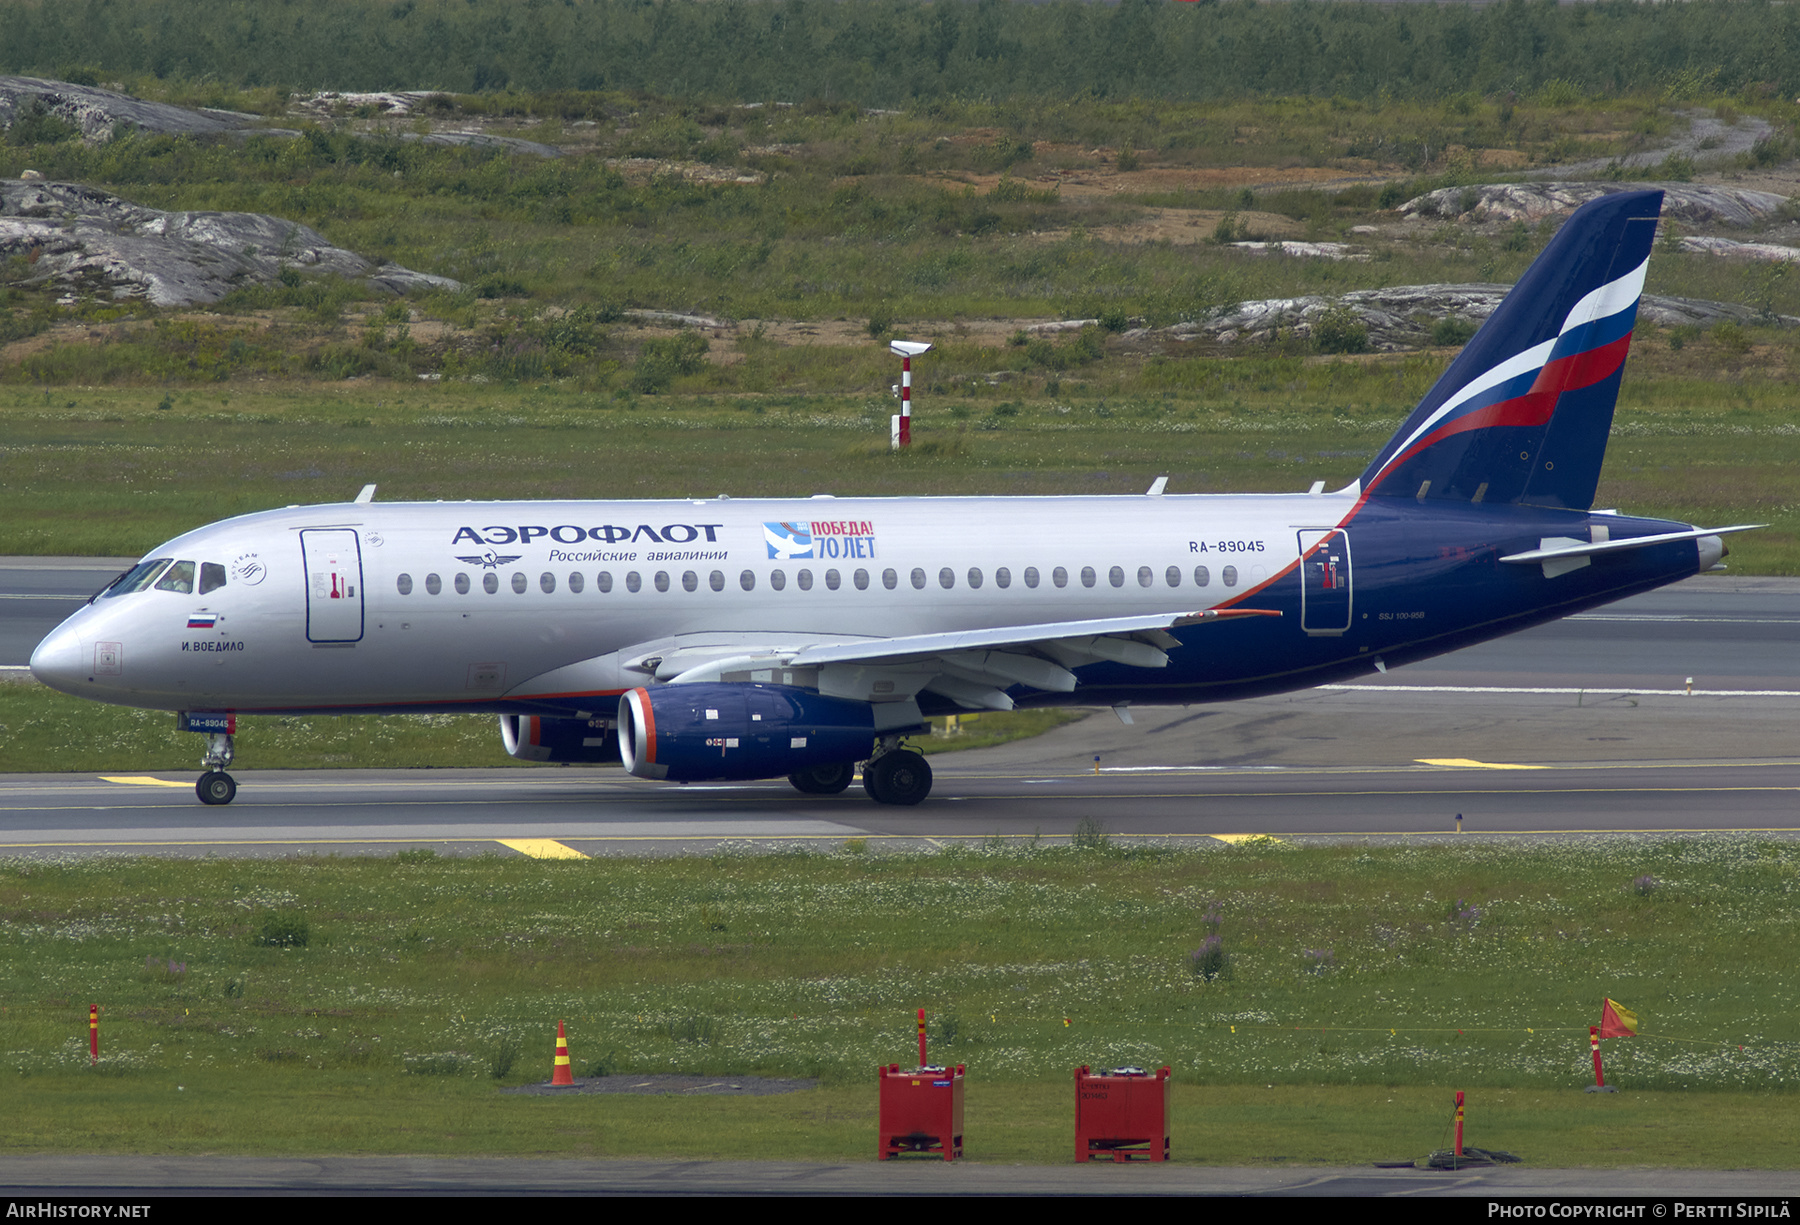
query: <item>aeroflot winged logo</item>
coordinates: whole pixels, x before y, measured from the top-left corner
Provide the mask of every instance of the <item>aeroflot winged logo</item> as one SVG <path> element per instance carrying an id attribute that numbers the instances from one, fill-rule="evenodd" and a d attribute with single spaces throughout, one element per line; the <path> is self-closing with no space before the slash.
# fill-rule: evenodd
<path id="1" fill-rule="evenodd" d="M 857 558 L 876 558 L 875 535 L 871 521 L 816 521 L 796 522 L 779 521 L 763 523 L 768 558 L 782 560 Z"/>

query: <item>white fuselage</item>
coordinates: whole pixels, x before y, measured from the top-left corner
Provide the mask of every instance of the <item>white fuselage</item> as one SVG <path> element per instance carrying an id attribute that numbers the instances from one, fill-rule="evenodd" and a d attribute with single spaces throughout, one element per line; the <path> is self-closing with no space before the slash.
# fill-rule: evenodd
<path id="1" fill-rule="evenodd" d="M 144 707 L 187 710 L 487 709 L 503 699 L 540 694 L 614 694 L 645 679 L 644 660 L 724 654 L 737 645 L 803 644 L 1211 608 L 1244 597 L 1297 563 L 1302 531 L 1334 527 L 1355 505 L 1348 495 L 716 500 L 637 502 L 354 503 L 277 510 L 224 521 L 174 539 L 150 556 L 224 568 L 225 583 L 210 591 L 157 588 L 100 597 L 46 640 L 33 665 L 71 680 L 83 695 Z"/>

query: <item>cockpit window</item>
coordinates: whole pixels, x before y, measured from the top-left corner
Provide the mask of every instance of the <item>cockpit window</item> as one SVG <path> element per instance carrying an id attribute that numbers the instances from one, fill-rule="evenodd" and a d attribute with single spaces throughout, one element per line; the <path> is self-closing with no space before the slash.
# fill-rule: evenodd
<path id="1" fill-rule="evenodd" d="M 195 575 L 195 563 L 189 559 L 174 562 L 154 585 L 156 590 L 167 591 L 185 594 L 193 594 Z"/>
<path id="2" fill-rule="evenodd" d="M 106 599 L 147 589 L 170 563 L 170 559 L 158 558 L 142 562 L 116 580 L 103 594 Z"/>
<path id="3" fill-rule="evenodd" d="M 224 566 L 216 563 L 202 563 L 201 568 L 201 582 L 199 590 L 200 594 L 207 594 L 226 585 L 227 580 Z"/>

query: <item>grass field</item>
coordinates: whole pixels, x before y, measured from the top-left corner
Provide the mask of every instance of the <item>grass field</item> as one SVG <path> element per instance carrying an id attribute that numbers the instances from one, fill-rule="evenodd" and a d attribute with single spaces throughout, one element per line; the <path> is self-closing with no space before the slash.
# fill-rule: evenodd
<path id="1" fill-rule="evenodd" d="M 268 1152 L 489 1152 L 714 1156 L 869 1156 L 874 1065 L 908 1058 L 914 1008 L 929 1010 L 934 1057 L 970 1067 L 970 1129 L 983 1159 L 1066 1160 L 1070 1068 L 1130 1064 L 1175 1068 L 1184 1159 L 1220 1162 L 1353 1161 L 1417 1155 L 1442 1143 L 1450 1088 L 1472 1091 L 1472 1143 L 1521 1151 L 1542 1164 L 1794 1165 L 1800 1158 L 1789 1126 L 1800 1067 L 1800 998 L 1789 967 L 1800 848 L 1760 838 L 1571 840 L 1551 845 L 1297 847 L 1268 841 L 1202 851 L 1119 845 L 1091 824 L 1069 846 L 989 838 L 923 855 L 842 850 L 661 860 L 444 859 L 417 850 L 386 859 L 11 861 L 0 867 L 0 1036 L 12 1123 L 0 1145 L 15 1151 Z M 577 1075 L 660 1072 L 820 1077 L 823 1089 L 798 1096 L 750 1100 L 518 1099 L 497 1089 L 544 1079 L 556 1019 L 567 1019 Z M 1589 1098 L 1586 1035 L 1607 995 L 1640 1014 L 1642 1036 L 1605 1044 L 1615 1102 Z M 86 1004 L 102 1004 L 103 1059 L 87 1066 Z M 1223 957 L 1195 959 L 1214 936 Z"/>
<path id="2" fill-rule="evenodd" d="M 887 450 L 888 396 L 839 394 L 623 396 L 589 393 L 576 388 L 358 383 L 213 388 L 165 393 L 88 388 L 0 393 L 0 554 L 141 554 L 168 537 L 221 518 L 281 504 L 346 501 L 365 483 L 378 482 L 380 500 L 748 496 L 1138 493 L 1166 473 L 1172 492 L 1301 491 L 1317 478 L 1335 488 L 1356 477 L 1442 367 L 1444 354 L 1328 361 L 1297 356 L 1152 364 L 1119 391 L 1096 385 L 1047 395 L 945 384 L 922 391 L 915 448 L 902 456 Z M 1800 443 L 1783 349 L 1737 360 L 1651 346 L 1642 379 L 1628 377 L 1599 491 L 1599 505 L 1711 525 L 1767 521 L 1772 529 L 1733 538 L 1731 566 L 1746 573 L 1800 574 Z"/>

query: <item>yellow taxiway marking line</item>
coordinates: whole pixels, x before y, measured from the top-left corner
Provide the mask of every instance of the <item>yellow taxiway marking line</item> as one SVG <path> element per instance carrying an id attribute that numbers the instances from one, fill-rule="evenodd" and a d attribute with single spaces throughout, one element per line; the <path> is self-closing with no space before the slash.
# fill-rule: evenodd
<path id="1" fill-rule="evenodd" d="M 176 788 L 187 788 L 193 785 L 187 782 L 164 780 L 148 776 L 98 776 L 103 780 L 111 783 L 148 786 L 156 786 Z"/>
<path id="2" fill-rule="evenodd" d="M 1436 759 L 1414 759 L 1421 764 L 1439 767 L 1502 770 L 1535 770 L 1546 769 L 1551 767 L 1540 765 L 1484 762 L 1465 758 L 1438 758 Z"/>
<path id="3" fill-rule="evenodd" d="M 500 844 L 530 857 L 541 859 L 584 859 L 589 857 L 555 839 L 539 838 L 535 839 L 496 839 Z"/>
<path id="4" fill-rule="evenodd" d="M 1211 834 L 1205 836 L 1233 845 L 1247 841 L 1279 842 L 1284 839 L 1265 834 Z"/>

